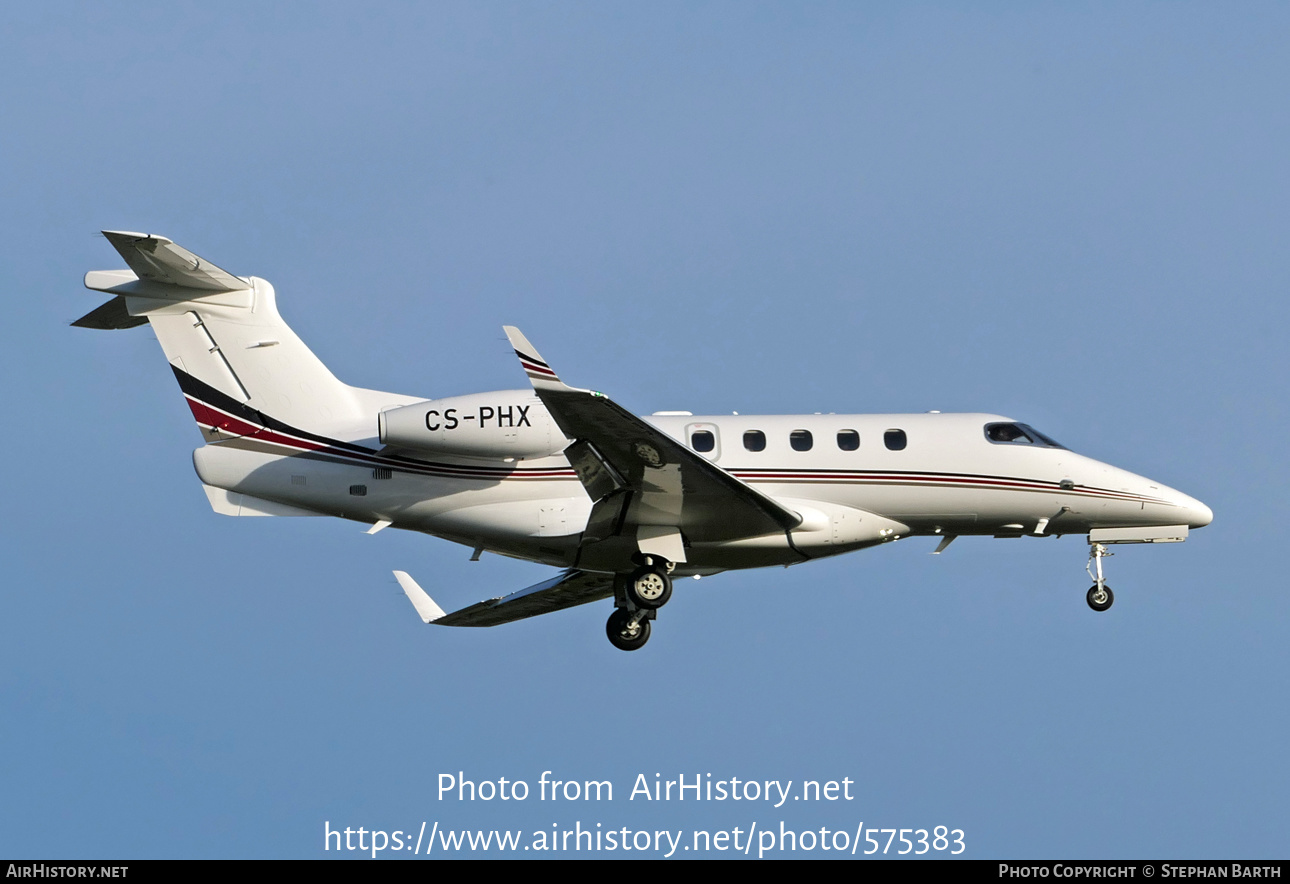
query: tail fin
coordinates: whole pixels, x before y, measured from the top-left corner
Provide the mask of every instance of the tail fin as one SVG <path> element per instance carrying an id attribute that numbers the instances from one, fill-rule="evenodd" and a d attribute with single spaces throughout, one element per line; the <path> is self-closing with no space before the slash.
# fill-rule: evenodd
<path id="1" fill-rule="evenodd" d="M 248 434 L 272 422 L 333 438 L 350 439 L 375 436 L 378 410 L 414 399 L 351 387 L 340 382 L 284 322 L 277 311 L 274 288 L 262 278 L 235 276 L 160 236 L 118 231 L 103 232 L 131 269 L 87 273 L 85 287 L 114 295 L 110 300 L 72 324 L 81 327 L 119 330 L 150 322 L 208 441 Z"/>

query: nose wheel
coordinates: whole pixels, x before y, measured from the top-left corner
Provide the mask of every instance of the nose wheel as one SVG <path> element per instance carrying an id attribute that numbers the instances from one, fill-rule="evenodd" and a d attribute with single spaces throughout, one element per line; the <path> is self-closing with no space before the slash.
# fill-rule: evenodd
<path id="1" fill-rule="evenodd" d="M 1102 559 L 1114 555 L 1107 550 L 1106 545 L 1101 543 L 1092 543 L 1090 555 L 1086 569 L 1095 582 L 1086 595 L 1086 602 L 1093 611 L 1103 612 L 1109 609 L 1114 601 L 1114 595 L 1104 579 Z"/>
<path id="2" fill-rule="evenodd" d="M 1112 605 L 1114 601 L 1114 596 L 1110 587 L 1104 583 L 1100 586 L 1094 584 L 1088 591 L 1086 598 L 1087 603 L 1092 610 L 1099 612 L 1108 610 Z"/>

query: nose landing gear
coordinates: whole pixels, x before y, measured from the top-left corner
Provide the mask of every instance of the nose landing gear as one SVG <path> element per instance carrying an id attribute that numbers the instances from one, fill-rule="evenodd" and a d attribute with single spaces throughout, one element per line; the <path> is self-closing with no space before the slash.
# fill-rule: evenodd
<path id="1" fill-rule="evenodd" d="M 1096 582 L 1088 591 L 1086 598 L 1087 603 L 1092 610 L 1099 612 L 1103 612 L 1109 609 L 1114 601 L 1114 596 L 1110 588 L 1104 580 L 1102 559 L 1113 555 L 1103 543 L 1095 542 L 1091 544 L 1090 555 L 1086 570 Z"/>
<path id="2" fill-rule="evenodd" d="M 1086 599 L 1087 603 L 1092 610 L 1099 612 L 1108 610 L 1112 605 L 1114 601 L 1114 596 L 1112 591 L 1109 586 L 1103 584 L 1100 588 L 1097 584 L 1091 587 L 1086 595 Z"/>

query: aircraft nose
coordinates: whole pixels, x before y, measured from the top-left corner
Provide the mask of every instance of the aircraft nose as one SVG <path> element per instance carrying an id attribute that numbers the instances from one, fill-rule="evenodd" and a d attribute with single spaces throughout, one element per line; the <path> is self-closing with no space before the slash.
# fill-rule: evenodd
<path id="1" fill-rule="evenodd" d="M 1175 492 L 1173 501 L 1174 505 L 1180 507 L 1184 512 L 1187 524 L 1191 528 L 1197 528 L 1209 525 L 1213 519 L 1213 512 L 1208 506 L 1198 500 L 1180 492 Z"/>
<path id="2" fill-rule="evenodd" d="M 1188 507 L 1188 523 L 1190 528 L 1197 528 L 1209 525 L 1213 519 L 1213 513 L 1210 507 L 1194 499 L 1190 499 L 1190 504 Z"/>

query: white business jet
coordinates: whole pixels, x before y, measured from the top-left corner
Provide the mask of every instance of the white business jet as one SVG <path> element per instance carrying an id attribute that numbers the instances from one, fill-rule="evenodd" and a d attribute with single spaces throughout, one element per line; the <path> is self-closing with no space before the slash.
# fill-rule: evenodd
<path id="1" fill-rule="evenodd" d="M 1076 454 L 1026 424 L 992 414 L 698 416 L 674 411 L 638 418 L 601 393 L 567 386 L 516 327 L 505 330 L 532 387 L 430 400 L 357 388 L 339 382 L 280 318 L 272 285 L 259 278 L 234 276 L 158 235 L 104 231 L 130 269 L 89 272 L 84 285 L 113 296 L 73 325 L 106 330 L 151 324 L 206 440 L 192 458 L 213 509 L 220 514 L 242 516 L 334 516 L 370 524 L 369 534 L 391 526 L 435 535 L 470 547 L 561 567 L 558 577 L 446 614 L 405 571 L 393 573 L 424 622 L 450 626 L 492 626 L 611 597 L 615 607 L 606 624 L 609 640 L 623 651 L 643 647 L 677 577 L 808 561 L 916 536 L 939 537 L 938 553 L 963 534 L 1007 537 L 1088 534 L 1089 607 L 1104 612 L 1114 601 L 1102 568 L 1110 544 L 1176 542 L 1212 520 L 1212 511 L 1193 497 L 1126 471 Z"/>

